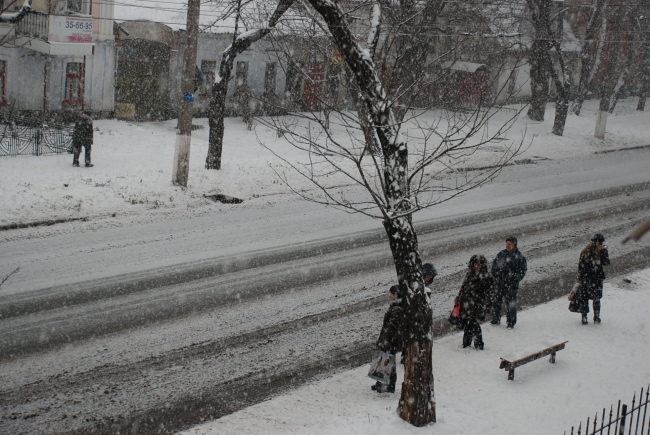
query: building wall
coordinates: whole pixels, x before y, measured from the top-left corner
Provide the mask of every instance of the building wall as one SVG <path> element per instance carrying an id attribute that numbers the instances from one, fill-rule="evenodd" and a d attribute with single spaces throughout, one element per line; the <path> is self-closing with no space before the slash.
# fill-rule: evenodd
<path id="1" fill-rule="evenodd" d="M 6 97 L 8 102 L 15 101 L 15 109 L 22 111 L 43 111 L 45 61 L 49 59 L 47 106 L 48 111 L 60 111 L 66 109 L 63 103 L 65 95 L 66 66 L 67 62 L 77 62 L 84 63 L 84 56 L 51 56 L 24 48 L 16 48 L 0 47 L 0 59 L 6 61 L 7 72 Z M 106 116 L 113 111 L 114 101 L 114 42 L 107 42 L 95 44 L 95 55 L 85 57 L 85 73 L 84 108 L 99 112 Z"/>

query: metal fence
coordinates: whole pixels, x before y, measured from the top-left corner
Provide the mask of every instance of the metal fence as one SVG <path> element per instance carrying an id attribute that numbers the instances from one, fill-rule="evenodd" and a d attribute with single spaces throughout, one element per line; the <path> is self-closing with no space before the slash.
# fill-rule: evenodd
<path id="1" fill-rule="evenodd" d="M 599 424 L 599 415 L 597 412 L 592 421 L 588 417 L 583 431 L 582 421 L 577 429 L 572 426 L 570 433 L 572 435 L 600 435 L 604 434 L 621 435 L 650 435 L 650 414 L 648 410 L 650 391 L 650 384 L 645 390 L 645 398 L 644 395 L 644 388 L 641 388 L 638 403 L 635 392 L 630 408 L 619 400 L 617 406 L 614 417 L 613 405 L 610 406 L 609 416 L 606 412 L 606 408 L 603 408 Z"/>
<path id="2" fill-rule="evenodd" d="M 33 126 L 25 125 L 14 122 L 0 124 L 0 156 L 36 155 L 53 154 L 58 154 L 72 152 L 72 126 L 50 127 L 45 125 L 39 126 Z"/>

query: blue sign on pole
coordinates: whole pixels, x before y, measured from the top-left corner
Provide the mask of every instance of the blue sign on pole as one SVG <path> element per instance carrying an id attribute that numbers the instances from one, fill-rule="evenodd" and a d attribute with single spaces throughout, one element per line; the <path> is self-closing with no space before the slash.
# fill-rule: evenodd
<path id="1" fill-rule="evenodd" d="M 184 101 L 187 102 L 194 102 L 194 95 L 191 93 L 185 93 L 184 96 Z"/>

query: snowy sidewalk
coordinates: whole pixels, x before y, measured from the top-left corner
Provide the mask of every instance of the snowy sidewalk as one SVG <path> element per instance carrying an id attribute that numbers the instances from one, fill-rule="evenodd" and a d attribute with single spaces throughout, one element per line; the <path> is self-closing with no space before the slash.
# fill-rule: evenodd
<path id="1" fill-rule="evenodd" d="M 515 330 L 508 330 L 503 326 L 482 325 L 486 348 L 483 352 L 461 348 L 461 333 L 456 333 L 435 341 L 433 354 L 438 423 L 424 428 L 415 428 L 403 422 L 395 413 L 399 392 L 380 395 L 370 390 L 371 380 L 367 376 L 367 366 L 337 374 L 278 397 L 184 432 L 188 435 L 211 434 L 427 434 L 561 434 L 619 400 L 630 404 L 633 394 L 650 383 L 650 317 L 647 310 L 650 305 L 650 268 L 627 277 L 631 283 L 621 281 L 605 283 L 601 325 L 581 326 L 579 315 L 569 312 L 567 299 L 561 299 L 521 312 Z M 565 349 L 557 354 L 556 365 L 549 364 L 548 358 L 542 358 L 517 369 L 515 381 L 507 381 L 507 371 L 499 370 L 500 357 L 557 335 L 569 340 Z M 398 386 L 404 373 L 398 367 Z"/>

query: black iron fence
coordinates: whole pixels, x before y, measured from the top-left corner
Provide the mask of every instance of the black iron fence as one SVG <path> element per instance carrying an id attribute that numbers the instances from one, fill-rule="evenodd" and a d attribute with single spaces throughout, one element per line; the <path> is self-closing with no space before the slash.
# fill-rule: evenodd
<path id="1" fill-rule="evenodd" d="M 35 126 L 20 122 L 12 121 L 0 123 L 0 156 L 34 155 L 57 154 L 72 152 L 72 126 L 60 125 L 62 126 L 51 126 L 43 125 Z"/>
<path id="2" fill-rule="evenodd" d="M 650 393 L 650 384 L 645 390 L 645 398 L 644 395 L 644 388 L 641 389 L 637 404 L 636 392 L 629 408 L 626 404 L 622 404 L 619 399 L 615 412 L 611 404 L 608 416 L 605 408 L 603 408 L 599 423 L 599 415 L 597 412 L 593 419 L 588 418 L 583 428 L 582 421 L 577 429 L 572 426 L 570 433 L 572 435 L 600 435 L 604 434 L 621 435 L 650 435 L 650 412 L 648 412 L 648 408 Z"/>

